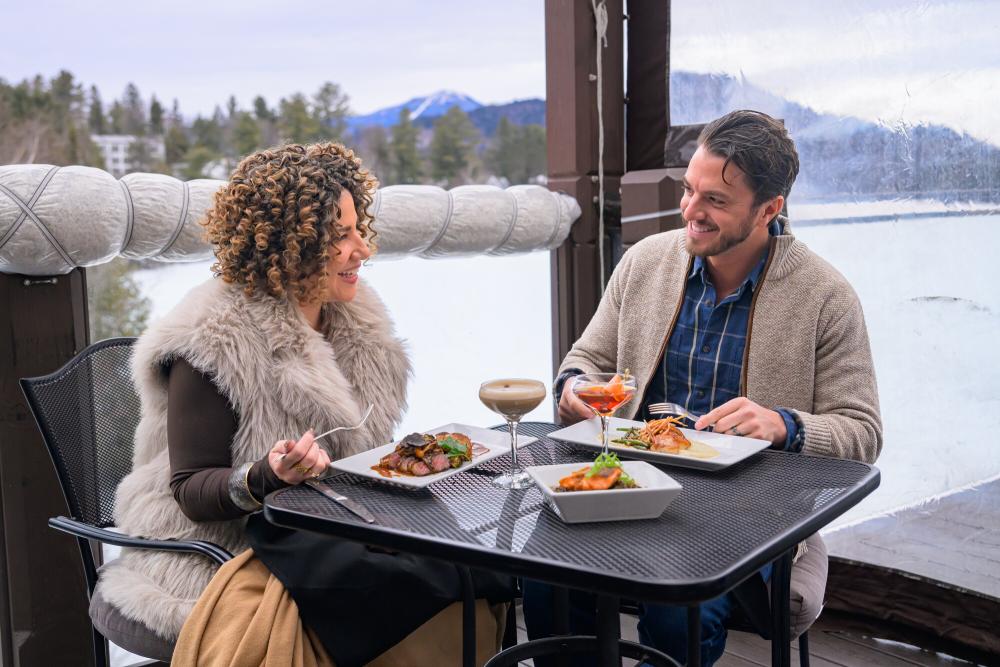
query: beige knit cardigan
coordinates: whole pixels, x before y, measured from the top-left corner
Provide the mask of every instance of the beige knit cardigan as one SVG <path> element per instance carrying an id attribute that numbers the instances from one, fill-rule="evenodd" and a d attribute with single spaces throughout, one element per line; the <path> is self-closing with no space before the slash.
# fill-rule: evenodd
<path id="1" fill-rule="evenodd" d="M 790 409 L 799 415 L 805 431 L 804 453 L 874 462 L 882 449 L 882 429 L 875 375 L 863 313 L 858 297 L 844 277 L 792 235 L 787 219 L 780 218 L 783 234 L 773 237 L 764 274 L 752 302 L 739 393 L 764 407 Z M 575 367 L 588 373 L 630 369 L 639 382 L 638 396 L 644 395 L 676 322 L 693 258 L 686 250 L 684 229 L 647 237 L 626 252 L 612 276 L 594 317 L 562 363 L 559 372 Z M 633 401 L 622 409 L 621 417 L 631 418 L 637 413 L 641 401 Z"/>

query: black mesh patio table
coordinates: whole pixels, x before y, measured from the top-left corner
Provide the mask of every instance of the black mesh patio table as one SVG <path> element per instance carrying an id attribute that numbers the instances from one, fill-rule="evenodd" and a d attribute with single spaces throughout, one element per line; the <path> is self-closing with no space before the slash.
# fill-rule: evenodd
<path id="1" fill-rule="evenodd" d="M 334 536 L 596 593 L 616 600 L 620 598 L 691 606 L 723 594 L 774 560 L 786 560 L 795 545 L 849 509 L 878 486 L 879 470 L 863 463 L 767 450 L 720 471 L 703 471 L 670 466 L 661 468 L 680 483 L 684 490 L 658 519 L 566 525 L 545 503 L 538 488 L 510 491 L 493 487 L 490 479 L 509 467 L 509 454 L 416 491 L 346 474 L 331 475 L 324 483 L 368 508 L 378 521 L 373 526 L 306 486 L 290 487 L 270 494 L 265 503 L 265 517 L 275 524 Z M 539 440 L 519 450 L 519 462 L 526 466 L 592 460 L 594 454 L 545 437 L 558 426 L 544 423 L 525 423 L 519 431 Z"/>

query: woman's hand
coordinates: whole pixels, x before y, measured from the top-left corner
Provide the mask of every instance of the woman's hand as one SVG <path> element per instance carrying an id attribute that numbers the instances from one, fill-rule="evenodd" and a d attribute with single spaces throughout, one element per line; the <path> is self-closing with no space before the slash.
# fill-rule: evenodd
<path id="1" fill-rule="evenodd" d="M 270 451 L 268 455 L 268 461 L 271 468 L 279 479 L 291 485 L 297 485 L 310 478 L 316 478 L 325 473 L 330 462 L 329 456 L 316 442 L 314 434 L 311 430 L 306 433 L 296 442 L 290 440 L 278 441 Z"/>

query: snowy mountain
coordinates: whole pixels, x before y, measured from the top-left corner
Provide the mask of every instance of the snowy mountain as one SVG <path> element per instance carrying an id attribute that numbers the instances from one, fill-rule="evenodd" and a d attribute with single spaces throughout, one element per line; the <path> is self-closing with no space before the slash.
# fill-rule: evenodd
<path id="1" fill-rule="evenodd" d="M 783 120 L 796 142 L 802 167 L 796 186 L 797 196 L 842 198 L 919 196 L 951 201 L 956 199 L 998 202 L 1000 198 L 1000 146 L 984 142 L 950 128 L 934 124 L 895 126 L 821 112 L 768 91 L 743 78 L 728 75 L 673 71 L 670 80 L 671 124 L 676 125 L 704 123 L 733 109 L 754 108 Z M 349 118 L 348 127 L 356 132 L 370 126 L 389 127 L 397 123 L 401 108 L 409 108 L 414 126 L 427 129 L 452 106 L 459 106 L 487 139 L 493 136 L 501 116 L 516 125 L 545 124 L 545 101 L 536 98 L 495 105 L 483 105 L 461 93 L 444 90 L 366 115 Z"/>
<path id="2" fill-rule="evenodd" d="M 470 97 L 461 93 L 445 90 L 441 90 L 426 96 L 413 98 L 402 104 L 378 110 L 370 114 L 359 116 L 353 116 L 348 119 L 348 129 L 352 129 L 371 126 L 379 126 L 388 127 L 396 124 L 399 119 L 399 115 L 403 108 L 409 109 L 412 121 L 425 118 L 434 118 L 445 114 L 451 107 L 457 106 L 467 113 L 484 106 Z"/>

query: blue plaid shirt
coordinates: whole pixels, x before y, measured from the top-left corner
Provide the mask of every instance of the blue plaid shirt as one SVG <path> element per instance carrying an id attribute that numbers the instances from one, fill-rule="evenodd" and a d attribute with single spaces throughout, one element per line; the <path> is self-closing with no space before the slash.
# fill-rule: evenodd
<path id="1" fill-rule="evenodd" d="M 645 407 L 652 403 L 667 401 L 679 404 L 694 414 L 704 414 L 740 395 L 742 365 L 753 294 L 761 279 L 767 259 L 766 252 L 738 288 L 719 303 L 703 257 L 696 257 L 686 285 L 684 301 L 664 354 L 647 390 L 643 409 L 644 417 L 651 418 Z M 783 418 L 788 434 L 784 449 L 801 449 L 801 443 L 796 443 L 798 426 L 791 412 L 782 408 L 775 409 Z M 780 234 L 780 225 L 775 220 L 769 229 L 771 235 Z"/>

